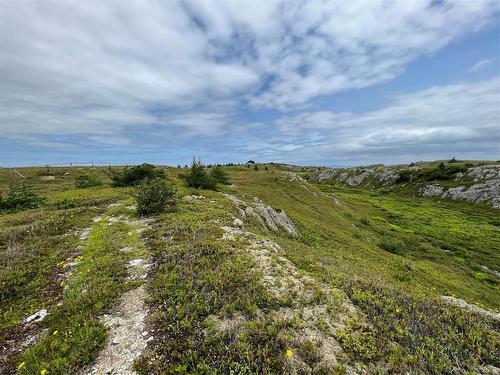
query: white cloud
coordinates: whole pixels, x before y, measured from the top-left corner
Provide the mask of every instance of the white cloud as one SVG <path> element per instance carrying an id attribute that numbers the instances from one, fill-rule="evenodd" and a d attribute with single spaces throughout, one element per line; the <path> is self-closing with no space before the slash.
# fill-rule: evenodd
<path id="1" fill-rule="evenodd" d="M 364 163 L 377 160 L 386 162 L 408 160 L 410 156 L 437 155 L 444 157 L 457 153 L 475 155 L 495 155 L 500 159 L 500 78 L 491 80 L 434 87 L 417 92 L 397 96 L 391 104 L 381 109 L 362 113 L 337 113 L 329 111 L 306 112 L 291 116 L 285 116 L 277 120 L 275 125 L 284 136 L 278 137 L 292 143 L 294 139 L 309 138 L 309 142 L 303 142 L 301 150 L 294 149 L 293 155 L 286 155 L 293 158 L 312 161 L 349 159 L 359 161 Z M 286 150 L 278 146 L 269 148 L 274 156 L 283 156 Z"/>
<path id="2" fill-rule="evenodd" d="M 473 65 L 468 69 L 468 72 L 476 72 L 481 70 L 494 63 L 496 61 L 493 59 L 484 59 L 479 61 Z"/>
<path id="3" fill-rule="evenodd" d="M 287 110 L 307 107 L 314 98 L 336 92 L 365 87 L 391 79 L 402 72 L 407 64 L 420 56 L 433 53 L 464 34 L 477 31 L 499 14 L 497 0 L 456 1 L 410 0 L 377 1 L 359 0 L 328 2 L 317 0 L 302 2 L 284 1 L 208 0 L 178 1 L 143 0 L 115 1 L 8 1 L 1 2 L 0 23 L 0 107 L 1 135 L 20 142 L 34 138 L 73 135 L 95 142 L 115 144 L 134 144 L 133 132 L 163 129 L 173 137 L 212 136 L 230 132 L 231 118 L 242 108 Z M 340 129 L 355 121 L 369 123 L 372 118 L 326 112 L 302 114 L 303 120 L 323 124 L 335 123 Z M 427 121 L 434 121 L 439 128 L 454 113 L 443 114 L 429 113 Z M 403 126 L 390 123 L 387 112 L 370 113 L 370 117 L 382 117 L 388 126 Z M 407 110 L 425 114 L 425 108 L 402 105 Z M 277 122 L 279 128 L 286 129 L 287 122 Z M 405 117 L 394 112 L 395 119 Z"/>

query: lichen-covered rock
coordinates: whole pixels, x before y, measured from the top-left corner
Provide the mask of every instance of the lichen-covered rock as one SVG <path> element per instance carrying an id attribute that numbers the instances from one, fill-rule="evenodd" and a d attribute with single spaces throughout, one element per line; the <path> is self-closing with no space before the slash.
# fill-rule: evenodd
<path id="1" fill-rule="evenodd" d="M 460 186 L 448 189 L 442 196 L 444 198 L 450 198 L 456 200 L 465 200 L 477 203 L 486 203 L 490 205 L 494 208 L 500 208 L 500 179 L 492 179 L 484 182 L 475 184 L 471 186 Z"/>
<path id="2" fill-rule="evenodd" d="M 460 299 L 450 296 L 442 296 L 441 299 L 446 302 L 467 310 L 475 314 L 495 320 L 500 322 L 500 314 L 491 312 L 473 304 L 470 304 Z"/>
<path id="3" fill-rule="evenodd" d="M 242 228 L 244 224 L 243 221 L 237 218 L 235 220 L 234 218 L 233 225 L 235 227 Z"/>
<path id="4" fill-rule="evenodd" d="M 500 165 L 487 165 L 483 166 L 473 167 L 467 170 L 467 175 L 474 179 L 475 182 L 488 180 L 495 179 L 500 179 Z"/>
<path id="5" fill-rule="evenodd" d="M 418 193 L 423 196 L 437 196 L 442 195 L 442 194 L 444 190 L 439 184 L 431 184 L 421 187 L 418 191 Z"/>
<path id="6" fill-rule="evenodd" d="M 249 218 L 251 217 L 258 221 L 265 229 L 277 232 L 281 229 L 283 229 L 292 236 L 297 236 L 297 232 L 293 223 L 287 215 L 284 210 L 277 210 L 262 203 L 260 199 L 254 196 L 253 202 L 248 206 L 244 201 L 229 194 L 222 194 L 235 205 L 238 213 L 244 218 Z M 243 222 L 241 222 L 241 226 L 233 224 L 235 226 L 239 227 L 243 226 Z"/>
<path id="7" fill-rule="evenodd" d="M 351 168 L 347 169 L 343 168 L 335 168 L 333 169 L 323 169 L 313 174 L 310 178 L 311 181 L 318 182 L 332 181 L 333 182 L 342 182 L 352 186 L 356 186 L 361 184 L 369 178 L 372 178 L 382 184 L 394 183 L 398 179 L 398 174 L 393 170 L 386 168 Z"/>
<path id="8" fill-rule="evenodd" d="M 368 178 L 373 175 L 374 171 L 370 169 L 364 171 L 359 174 L 354 174 L 349 177 L 346 181 L 347 184 L 351 186 L 355 186 L 360 184 L 367 178 Z"/>
<path id="9" fill-rule="evenodd" d="M 259 202 L 254 208 L 256 213 L 264 220 L 267 227 L 271 230 L 277 232 L 279 227 L 283 228 L 287 233 L 293 236 L 297 236 L 297 233 L 293 224 L 286 214 L 282 209 L 277 211 L 271 207 L 265 205 Z"/>

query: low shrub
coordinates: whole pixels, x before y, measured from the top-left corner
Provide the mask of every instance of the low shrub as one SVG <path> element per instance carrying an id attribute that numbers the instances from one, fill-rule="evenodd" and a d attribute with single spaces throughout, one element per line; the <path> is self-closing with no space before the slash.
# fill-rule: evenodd
<path id="1" fill-rule="evenodd" d="M 141 216 L 151 214 L 165 212 L 167 209 L 175 204 L 174 195 L 175 197 L 176 190 L 175 186 L 169 181 L 163 178 L 156 178 L 152 179 L 148 179 L 144 180 L 138 185 L 136 197 L 137 203 L 137 214 Z"/>
<path id="2" fill-rule="evenodd" d="M 403 242 L 396 238 L 387 236 L 385 236 L 381 238 L 378 246 L 384 250 L 394 254 L 398 254 L 402 253 L 405 247 L 405 245 Z"/>
<path id="3" fill-rule="evenodd" d="M 70 198 L 66 198 L 62 200 L 54 203 L 54 207 L 57 209 L 69 209 L 77 207 L 78 205 L 76 200 Z"/>
<path id="4" fill-rule="evenodd" d="M 370 225 L 370 221 L 369 218 L 364 216 L 364 218 L 363 216 L 360 220 L 360 222 L 365 225 Z"/>
<path id="5" fill-rule="evenodd" d="M 108 174 L 112 181 L 112 186 L 117 187 L 136 186 L 142 181 L 146 179 L 152 179 L 160 177 L 164 177 L 164 173 L 162 170 L 158 169 L 152 164 L 145 163 L 140 165 L 130 167 L 128 166 L 121 170 L 115 170 L 110 167 Z"/>
<path id="6" fill-rule="evenodd" d="M 463 166 L 445 166 L 444 163 L 440 163 L 437 167 L 430 170 L 426 170 L 422 171 L 422 177 L 429 181 L 434 180 L 450 180 L 455 178 L 457 173 L 461 172 L 462 173 L 466 172 L 467 168 Z"/>
<path id="7" fill-rule="evenodd" d="M 196 161 L 194 158 L 191 167 L 190 172 L 186 174 L 182 174 L 180 177 L 185 180 L 188 187 L 197 188 L 195 189 L 201 188 L 215 190 L 217 182 L 212 176 L 207 174 L 205 170 L 204 166 L 200 160 Z"/>
<path id="8" fill-rule="evenodd" d="M 383 358 L 389 373 L 428 373 L 433 374 L 456 373 L 474 373 L 480 365 L 500 366 L 498 354 L 500 337 L 497 324 L 492 320 L 480 317 L 435 299 L 407 294 L 382 283 L 369 283 L 358 280 L 352 280 L 344 286 L 344 290 L 353 302 L 365 314 L 368 324 L 372 327 L 378 350 L 377 357 Z M 349 337 L 345 337 L 348 343 L 347 348 L 358 348 L 358 345 L 352 346 Z"/>
<path id="9" fill-rule="evenodd" d="M 40 206 L 43 203 L 44 199 L 35 193 L 32 187 L 25 183 L 19 185 L 15 185 L 11 186 L 9 191 L 7 195 L 0 197 L 0 212 L 14 212 L 25 209 L 36 208 Z"/>
<path id="10" fill-rule="evenodd" d="M 467 171 L 467 167 L 464 165 L 446 165 L 443 163 L 441 163 L 436 167 L 427 168 L 416 171 L 406 170 L 402 170 L 398 173 L 398 177 L 396 182 L 401 184 L 415 180 L 419 179 L 427 181 L 442 180 L 451 180 L 455 178 L 457 173 L 463 173 Z"/>
<path id="11" fill-rule="evenodd" d="M 409 170 L 401 170 L 398 174 L 398 176 L 396 182 L 399 183 L 403 183 L 410 182 L 412 179 L 412 172 Z"/>
<path id="12" fill-rule="evenodd" d="M 354 317 L 346 320 L 346 328 L 342 330 L 337 334 L 337 338 L 343 349 L 354 358 L 364 360 L 370 360 L 376 357 L 378 351 L 375 336 L 375 331 L 370 326 Z"/>
<path id="13" fill-rule="evenodd" d="M 75 185 L 76 188 L 88 188 L 93 187 L 100 186 L 103 184 L 102 183 L 97 177 L 89 175 L 84 175 L 86 176 L 79 176 L 76 178 Z"/>
<path id="14" fill-rule="evenodd" d="M 218 183 L 224 184 L 226 185 L 230 184 L 230 180 L 228 174 L 224 171 L 222 167 L 218 166 L 213 167 L 210 172 L 210 177 L 216 181 Z"/>

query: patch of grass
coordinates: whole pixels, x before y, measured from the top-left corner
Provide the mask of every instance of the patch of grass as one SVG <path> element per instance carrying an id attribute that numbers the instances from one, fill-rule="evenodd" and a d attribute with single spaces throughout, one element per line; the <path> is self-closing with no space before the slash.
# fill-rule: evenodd
<path id="1" fill-rule="evenodd" d="M 78 188 L 86 188 L 100 186 L 102 185 L 102 183 L 96 176 L 90 175 L 85 175 L 83 176 L 78 176 L 75 181 L 75 187 Z"/>
<path id="2" fill-rule="evenodd" d="M 500 336 L 494 322 L 473 315 L 468 312 L 446 304 L 438 300 L 408 295 L 386 284 L 365 283 L 358 280 L 347 285 L 345 289 L 352 301 L 362 309 L 373 328 L 370 341 L 353 339 L 353 334 L 348 334 L 339 340 L 344 343 L 354 340 L 354 344 L 349 343 L 349 347 L 365 346 L 371 341 L 370 348 L 374 348 L 373 344 L 376 340 L 376 347 L 380 359 L 388 364 L 391 372 L 398 373 L 445 373 L 453 369 L 462 373 L 476 369 L 479 365 L 486 364 L 499 365 L 498 355 Z"/>
<path id="3" fill-rule="evenodd" d="M 231 183 L 230 180 L 229 176 L 225 170 L 220 166 L 216 166 L 210 169 L 210 177 L 213 179 L 218 183 L 225 185 L 229 185 Z"/>
<path id="4" fill-rule="evenodd" d="M 0 330 L 16 323 L 41 308 L 47 308 L 55 302 L 61 289 L 56 275 L 62 271 L 60 264 L 70 256 L 79 242 L 76 230 L 88 224 L 93 210 L 75 209 L 58 212 L 21 212 L 7 220 L 6 216 L 1 223 L 0 238 L 0 261 L 2 265 L 0 269 L 0 297 L 1 303 Z"/>

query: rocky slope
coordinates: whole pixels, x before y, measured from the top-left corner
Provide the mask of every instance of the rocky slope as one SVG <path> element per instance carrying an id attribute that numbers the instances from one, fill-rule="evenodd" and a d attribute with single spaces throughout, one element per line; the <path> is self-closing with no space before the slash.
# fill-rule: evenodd
<path id="1" fill-rule="evenodd" d="M 322 168 L 313 173 L 309 178 L 310 182 L 325 183 L 341 183 L 351 186 L 362 186 L 370 188 L 381 187 L 413 187 L 416 194 L 423 196 L 431 196 L 456 200 L 464 200 L 476 203 L 484 203 L 496 208 L 500 208 L 500 165 L 485 165 L 466 168 L 463 172 L 459 171 L 453 174 L 453 178 L 440 180 L 440 178 L 432 179 L 428 169 L 416 166 L 401 168 L 382 167 L 370 168 Z M 404 181 L 399 177 L 404 173 L 410 178 Z"/>

